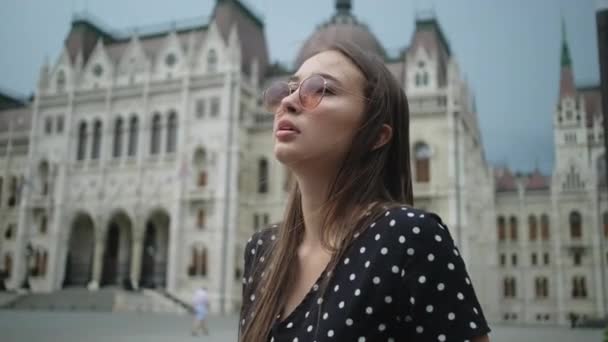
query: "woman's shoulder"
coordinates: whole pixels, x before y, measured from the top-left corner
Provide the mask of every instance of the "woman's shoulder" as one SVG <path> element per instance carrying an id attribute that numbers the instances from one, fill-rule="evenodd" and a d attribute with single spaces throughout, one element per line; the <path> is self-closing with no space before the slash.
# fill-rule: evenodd
<path id="1" fill-rule="evenodd" d="M 384 209 L 375 218 L 367 229 L 381 230 L 386 233 L 379 235 L 385 239 L 393 239 L 398 241 L 427 242 L 433 241 L 438 242 L 445 240 L 452 242 L 452 238 L 448 228 L 440 216 L 436 213 L 413 207 L 404 205 L 400 205 Z"/>

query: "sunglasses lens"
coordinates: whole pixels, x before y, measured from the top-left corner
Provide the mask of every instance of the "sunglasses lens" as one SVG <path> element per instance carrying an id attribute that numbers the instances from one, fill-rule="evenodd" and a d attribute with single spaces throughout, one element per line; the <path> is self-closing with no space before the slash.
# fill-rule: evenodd
<path id="1" fill-rule="evenodd" d="M 301 83 L 299 93 L 300 91 L 300 99 L 302 104 L 304 108 L 308 109 L 312 109 L 316 107 L 320 102 L 325 92 L 325 83 L 324 79 L 320 76 L 315 75 L 308 78 Z"/>
<path id="2" fill-rule="evenodd" d="M 282 100 L 290 94 L 290 90 L 288 84 L 281 82 L 276 82 L 267 89 L 264 94 L 264 105 L 267 110 L 273 113 L 280 104 Z"/>

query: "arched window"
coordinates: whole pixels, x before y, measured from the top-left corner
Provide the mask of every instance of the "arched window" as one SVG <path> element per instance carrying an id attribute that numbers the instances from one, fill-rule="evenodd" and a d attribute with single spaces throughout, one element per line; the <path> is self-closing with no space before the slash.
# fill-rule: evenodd
<path id="1" fill-rule="evenodd" d="M 415 78 L 415 84 L 416 86 L 420 86 L 422 82 L 422 78 L 420 73 L 416 73 Z"/>
<path id="2" fill-rule="evenodd" d="M 217 67 L 218 61 L 217 52 L 213 49 L 212 49 L 208 51 L 207 58 L 207 72 L 212 73 L 218 72 L 217 71 Z"/>
<path id="3" fill-rule="evenodd" d="M 156 113 L 155 113 L 152 120 L 151 132 L 151 136 L 150 151 L 152 155 L 158 154 L 160 151 L 161 124 L 161 118 L 160 114 Z"/>
<path id="4" fill-rule="evenodd" d="M 12 256 L 8 253 L 4 255 L 4 270 L 7 277 L 10 278 L 12 274 L 12 267 L 13 265 Z"/>
<path id="5" fill-rule="evenodd" d="M 572 211 L 569 216 L 570 234 L 572 239 L 578 239 L 582 238 L 582 219 L 580 213 L 576 211 Z"/>
<path id="6" fill-rule="evenodd" d="M 129 135 L 128 152 L 128 156 L 131 157 L 135 156 L 137 151 L 138 131 L 138 119 L 136 116 L 132 116 L 130 120 L 129 127 Z"/>
<path id="7" fill-rule="evenodd" d="M 193 246 L 192 248 L 191 246 L 191 260 L 190 264 L 188 268 L 188 275 L 191 276 L 195 276 L 197 271 L 198 256 L 198 252 L 197 248 Z"/>
<path id="8" fill-rule="evenodd" d="M 114 130 L 113 151 L 113 157 L 116 158 L 120 157 L 122 152 L 123 129 L 123 122 L 122 118 L 117 118 L 115 122 Z"/>
<path id="9" fill-rule="evenodd" d="M 503 216 L 499 216 L 497 220 L 498 234 L 498 240 L 501 241 L 505 241 L 506 239 L 506 224 L 505 219 Z"/>
<path id="10" fill-rule="evenodd" d="M 431 154 L 430 147 L 426 143 L 422 142 L 417 142 L 414 148 L 415 162 L 416 182 L 430 182 L 430 158 Z"/>
<path id="11" fill-rule="evenodd" d="M 42 215 L 40 219 L 40 233 L 42 234 L 46 234 L 47 230 L 47 224 L 48 222 L 47 217 L 46 215 Z"/>
<path id="12" fill-rule="evenodd" d="M 198 268 L 196 269 L 199 271 L 196 273 L 202 276 L 206 276 L 207 274 L 207 262 L 208 264 L 207 255 L 207 249 L 203 247 L 203 248 L 199 256 Z"/>
<path id="13" fill-rule="evenodd" d="M 49 191 L 49 165 L 47 161 L 43 160 L 39 165 L 38 171 L 39 179 L 40 193 L 43 197 L 44 196 L 48 195 Z"/>
<path id="14" fill-rule="evenodd" d="M 263 194 L 267 193 L 268 191 L 268 161 L 264 158 L 260 158 L 258 162 L 258 193 Z"/>
<path id="15" fill-rule="evenodd" d="M 429 81 L 429 77 L 427 72 L 425 72 L 427 71 L 423 72 L 422 79 L 422 84 L 423 86 L 427 86 Z"/>
<path id="16" fill-rule="evenodd" d="M 77 151 L 77 160 L 84 160 L 86 154 L 87 146 L 87 126 L 86 122 L 81 122 L 79 126 L 78 132 Z"/>
<path id="17" fill-rule="evenodd" d="M 65 90 L 66 80 L 65 74 L 63 70 L 60 70 L 57 75 L 56 84 L 57 92 L 62 92 Z"/>
<path id="18" fill-rule="evenodd" d="M 9 207 L 13 207 L 17 204 L 18 188 L 18 181 L 16 176 L 12 176 L 10 179 L 9 191 L 9 195 L 7 203 Z"/>
<path id="19" fill-rule="evenodd" d="M 197 219 L 197 226 L 200 230 L 201 229 L 205 227 L 205 210 L 201 208 L 198 210 Z"/>
<path id="20" fill-rule="evenodd" d="M 550 239 L 549 226 L 549 219 L 548 215 L 544 214 L 542 215 L 541 216 L 541 233 L 542 239 L 543 241 L 547 241 Z"/>
<path id="21" fill-rule="evenodd" d="M 92 151 L 91 158 L 94 159 L 99 159 L 100 155 L 101 146 L 102 132 L 102 124 L 100 120 L 96 120 L 94 124 L 93 132 Z"/>
<path id="22" fill-rule="evenodd" d="M 177 115 L 173 110 L 169 115 L 168 119 L 167 132 L 167 136 L 166 149 L 167 153 L 173 153 L 176 151 L 177 137 Z"/>
<path id="23" fill-rule="evenodd" d="M 207 185 L 207 169 L 206 171 L 207 156 L 204 148 L 198 147 L 194 153 L 193 162 L 195 166 L 196 172 L 196 187 L 203 187 Z"/>
<path id="24" fill-rule="evenodd" d="M 511 216 L 510 219 L 510 237 L 512 241 L 517 241 L 518 239 L 518 226 L 517 219 L 515 216 Z"/>
<path id="25" fill-rule="evenodd" d="M 534 215 L 530 215 L 528 219 L 529 231 L 529 237 L 530 241 L 535 241 L 537 240 L 538 232 L 537 221 L 535 216 Z"/>

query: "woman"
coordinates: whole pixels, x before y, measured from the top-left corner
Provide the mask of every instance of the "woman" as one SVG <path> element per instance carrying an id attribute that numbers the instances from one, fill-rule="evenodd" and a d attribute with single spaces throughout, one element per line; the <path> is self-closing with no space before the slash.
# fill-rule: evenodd
<path id="1" fill-rule="evenodd" d="M 447 228 L 438 216 L 414 209 L 409 160 L 409 111 L 405 94 L 380 59 L 369 55 L 353 45 L 336 45 L 316 54 L 305 61 L 288 83 L 275 83 L 264 94 L 264 104 L 274 114 L 275 157 L 290 169 L 296 181 L 290 194 L 284 221 L 279 225 L 254 235 L 246 247 L 243 303 L 240 325 L 240 340 L 246 342 L 369 341 L 488 341 L 488 327 L 462 261 Z"/>

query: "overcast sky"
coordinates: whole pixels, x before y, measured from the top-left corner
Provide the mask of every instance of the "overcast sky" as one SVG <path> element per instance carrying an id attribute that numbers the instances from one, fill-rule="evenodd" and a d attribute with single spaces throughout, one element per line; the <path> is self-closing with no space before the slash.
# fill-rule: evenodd
<path id="1" fill-rule="evenodd" d="M 487 158 L 492 164 L 503 163 L 516 170 L 531 171 L 537 164 L 544 173 L 551 173 L 554 159 L 552 121 L 558 90 L 561 35 L 561 17 L 565 18 L 577 85 L 599 84 L 595 12 L 596 0 L 353 0 L 353 13 L 367 24 L 388 51 L 396 51 L 408 45 L 413 31 L 416 14 L 429 9 L 434 10 L 454 53 L 476 96 L 483 142 Z M 73 13 L 85 10 L 99 18 L 108 28 L 119 30 L 210 15 L 216 0 L 183 0 L 161 1 L 137 0 L 0 0 L 0 88 L 25 95 L 33 92 L 40 67 L 46 57 L 55 62 L 68 31 Z M 333 14 L 335 0 L 247 0 L 264 18 L 271 59 L 291 63 L 302 43 L 317 26 Z"/>

